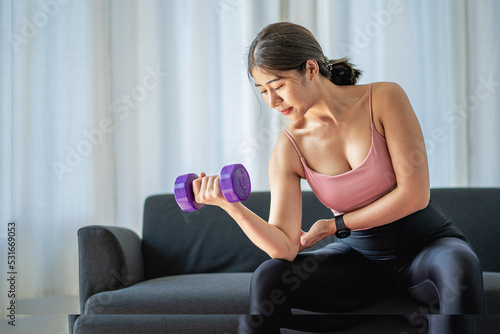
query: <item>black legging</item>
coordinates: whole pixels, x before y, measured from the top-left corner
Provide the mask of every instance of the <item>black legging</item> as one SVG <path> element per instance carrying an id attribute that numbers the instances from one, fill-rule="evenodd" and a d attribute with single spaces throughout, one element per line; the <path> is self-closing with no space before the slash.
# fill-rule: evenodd
<path id="1" fill-rule="evenodd" d="M 428 208 L 392 224 L 370 230 L 353 232 L 352 236 L 340 242 L 333 243 L 315 251 L 300 253 L 293 262 L 275 259 L 264 262 L 255 272 L 252 278 L 250 292 L 250 315 L 240 318 L 239 333 L 279 333 L 279 328 L 289 328 L 316 331 L 352 325 L 353 321 L 359 322 L 360 317 L 352 317 L 328 315 L 314 316 L 300 318 L 292 315 L 291 308 L 317 312 L 330 313 L 350 311 L 394 295 L 406 293 L 425 304 L 430 312 L 439 315 L 429 315 L 426 322 L 421 320 L 422 309 L 408 316 L 411 325 L 428 328 L 429 333 L 438 334 L 457 333 L 474 333 L 472 314 L 485 314 L 486 310 L 483 286 L 482 269 L 476 255 L 460 233 L 432 204 Z M 447 316 L 443 315 L 464 315 L 460 316 Z"/>

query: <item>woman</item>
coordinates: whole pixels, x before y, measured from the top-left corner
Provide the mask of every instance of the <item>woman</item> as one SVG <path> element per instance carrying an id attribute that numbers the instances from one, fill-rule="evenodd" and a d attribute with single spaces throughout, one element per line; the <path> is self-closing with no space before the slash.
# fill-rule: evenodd
<path id="1" fill-rule="evenodd" d="M 478 260 L 465 238 L 429 201 L 429 177 L 423 137 L 417 119 L 403 90 L 396 84 L 383 82 L 366 85 L 355 85 L 360 72 L 344 59 L 332 61 L 325 57 L 319 44 L 307 29 L 291 23 L 277 23 L 265 27 L 251 44 L 248 56 L 248 71 L 267 104 L 291 120 L 277 140 L 270 158 L 269 172 L 271 204 L 268 223 L 239 203 L 228 203 L 220 192 L 218 176 L 207 176 L 203 173 L 193 184 L 196 202 L 220 206 L 236 221 L 250 239 L 273 258 L 260 266 L 253 275 L 251 286 L 250 316 L 240 319 L 240 333 L 279 333 L 279 328 L 296 326 L 290 308 L 324 312 L 339 312 L 351 310 L 398 293 L 407 293 L 443 314 L 464 314 L 485 313 L 482 271 Z M 334 212 L 335 218 L 317 221 L 307 233 L 301 231 L 301 179 L 306 179 L 319 199 Z M 474 330 L 470 317 L 430 317 L 429 333 L 452 333 L 456 325 L 462 332 Z M 335 234 L 339 240 L 316 251 L 298 253 L 324 238 Z M 325 324 L 316 319 L 316 325 L 340 326 L 345 319 L 324 317 Z"/>

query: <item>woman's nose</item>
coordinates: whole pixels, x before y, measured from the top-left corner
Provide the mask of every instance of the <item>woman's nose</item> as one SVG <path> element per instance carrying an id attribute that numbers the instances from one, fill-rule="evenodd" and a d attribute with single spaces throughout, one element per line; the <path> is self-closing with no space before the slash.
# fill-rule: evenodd
<path id="1" fill-rule="evenodd" d="M 271 108 L 275 108 L 279 106 L 282 102 L 283 100 L 280 96 L 273 92 L 274 93 L 269 94 L 269 99 L 268 103 Z"/>

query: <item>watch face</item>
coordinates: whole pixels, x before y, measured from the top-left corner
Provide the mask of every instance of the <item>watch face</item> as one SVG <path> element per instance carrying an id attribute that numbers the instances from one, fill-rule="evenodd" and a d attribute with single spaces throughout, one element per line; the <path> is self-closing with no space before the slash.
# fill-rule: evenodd
<path id="1" fill-rule="evenodd" d="M 345 238 L 349 236 L 350 234 L 350 230 L 346 229 L 342 230 L 337 231 L 336 236 L 339 238 Z"/>

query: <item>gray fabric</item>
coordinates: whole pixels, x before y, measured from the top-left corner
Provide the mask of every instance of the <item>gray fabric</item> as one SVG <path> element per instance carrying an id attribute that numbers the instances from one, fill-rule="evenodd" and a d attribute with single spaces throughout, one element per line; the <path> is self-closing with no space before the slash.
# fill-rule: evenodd
<path id="1" fill-rule="evenodd" d="M 118 289 L 129 286 L 144 279 L 144 268 L 141 250 L 141 239 L 132 231 L 124 228 L 109 226 L 88 226 L 78 230 L 79 264 L 79 274 L 80 306 L 83 313 L 86 301 L 91 296 L 99 292 Z"/>
<path id="2" fill-rule="evenodd" d="M 257 266 L 269 257 L 248 240 L 237 224 L 221 209 L 211 206 L 206 206 L 201 210 L 188 213 L 183 212 L 176 203 L 173 195 L 150 196 L 146 201 L 144 211 L 143 234 L 143 249 L 146 274 L 146 279 L 172 275 L 219 272 L 250 272 L 255 270 Z"/>
<path id="3" fill-rule="evenodd" d="M 74 320 L 75 333 L 236 333 L 237 315 L 247 313 L 251 272 L 269 257 L 253 245 L 229 216 L 217 208 L 207 207 L 198 212 L 187 214 L 180 211 L 172 195 L 159 195 L 147 198 L 144 213 L 144 234 L 142 242 L 136 234 L 124 228 L 97 226 L 86 227 L 79 231 L 80 275 L 80 297 L 83 316 L 69 318 L 70 327 Z M 487 305 L 490 316 L 477 316 L 478 334 L 490 332 L 498 327 L 500 316 L 500 248 L 497 243 L 500 232 L 500 189 L 431 189 L 431 199 L 451 217 L 472 243 L 485 270 L 484 279 Z M 338 333 L 362 333 L 379 328 L 381 333 L 389 332 L 426 333 L 418 325 L 423 323 L 422 313 L 426 307 L 413 300 L 401 297 L 386 300 L 359 310 L 354 313 L 376 317 L 371 321 Z M 331 211 L 324 207 L 310 191 L 303 194 L 303 229 L 307 230 L 318 219 L 332 217 Z M 270 197 L 268 192 L 257 192 L 245 204 L 266 220 L 268 214 Z M 382 315 L 400 314 L 408 320 L 397 318 Z M 306 318 L 311 314 L 298 310 L 293 310 Z M 320 247 L 334 239 L 330 238 L 315 247 Z"/>
<path id="4" fill-rule="evenodd" d="M 486 272 L 483 274 L 484 280 L 484 286 L 486 299 L 487 309 L 487 313 L 493 315 L 500 315 L 500 273 L 494 272 Z"/>
<path id="5" fill-rule="evenodd" d="M 269 257 L 254 245 L 249 240 L 231 218 L 223 211 L 216 207 L 206 206 L 201 210 L 189 213 L 182 212 L 176 203 L 173 194 L 151 196 L 145 201 L 143 231 L 143 248 L 146 278 L 153 278 L 171 275 L 210 272 L 251 272 Z M 500 271 L 500 249 L 496 245 L 496 238 L 500 233 L 500 224 L 494 224 L 495 217 L 500 217 L 500 188 L 454 188 L 452 189 L 431 189 L 431 198 L 448 215 L 455 221 L 457 226 L 466 234 L 476 251 L 485 271 Z M 331 211 L 320 203 L 312 192 L 303 192 L 303 229 L 307 230 L 318 219 L 333 217 Z M 270 196 L 269 192 L 254 192 L 244 204 L 264 219 L 268 219 Z M 334 239 L 329 238 L 315 247 L 319 247 Z"/>
<path id="6" fill-rule="evenodd" d="M 157 334 L 228 334 L 237 333 L 238 319 L 238 315 L 81 315 L 76 322 L 73 334 L 148 334 L 152 333 Z"/>
<path id="7" fill-rule="evenodd" d="M 147 334 L 151 333 L 168 334 L 237 334 L 238 315 L 82 315 L 77 321 L 73 334 Z M 396 317 L 379 316 L 368 322 L 362 322 L 354 328 L 322 333 L 351 334 L 382 334 L 393 333 L 424 334 L 428 332 L 422 327 L 426 326 L 421 323 L 410 326 L 404 319 Z M 500 325 L 500 316 L 475 316 L 476 334 L 487 334 L 496 333 Z M 312 334 L 312 332 L 296 331 L 282 328 L 281 334 Z"/>
<path id="8" fill-rule="evenodd" d="M 85 314 L 244 314 L 249 312 L 249 290 L 251 273 L 221 273 L 219 274 L 195 274 L 164 277 L 150 280 L 136 284 L 130 287 L 118 290 L 98 293 L 89 298 L 85 310 Z"/>
<path id="9" fill-rule="evenodd" d="M 500 315 L 476 315 L 475 320 L 476 334 L 491 334 L 498 333 L 500 328 Z"/>
<path id="10" fill-rule="evenodd" d="M 73 334 L 74 325 L 76 321 L 80 315 L 70 314 L 68 316 L 68 322 L 69 334 Z"/>
<path id="11" fill-rule="evenodd" d="M 148 197 L 145 203 L 143 229 L 143 252 L 147 279 L 171 275 L 214 272 L 252 272 L 263 262 L 270 257 L 254 245 L 242 231 L 240 227 L 220 208 L 209 206 L 195 212 L 185 213 L 178 206 L 173 195 L 157 195 Z M 304 192 L 303 229 L 308 230 L 311 225 L 319 219 L 333 216 L 332 212 L 320 203 L 312 192 Z M 244 204 L 250 209 L 264 219 L 268 219 L 270 199 L 270 192 L 254 192 Z M 332 240 L 331 238 L 317 245 L 316 248 Z"/>
<path id="12" fill-rule="evenodd" d="M 395 315 L 408 315 L 417 312 L 423 308 L 422 304 L 410 298 L 398 297 L 392 297 L 385 300 L 372 304 L 366 306 L 359 309 L 353 311 L 349 311 L 349 314 L 372 315 L 382 314 Z M 315 313 L 293 308 L 292 312 L 293 314 L 302 315 L 314 314 Z"/>
<path id="13" fill-rule="evenodd" d="M 444 189 L 431 189 L 431 197 L 432 199 L 466 236 L 472 245 L 483 267 L 483 271 L 500 272 L 500 249 L 498 240 L 500 235 L 500 188 L 446 188 Z"/>
<path id="14" fill-rule="evenodd" d="M 341 315 L 342 319 L 349 317 L 353 318 L 353 323 L 357 323 L 353 327 L 345 328 L 327 328 L 321 331 L 321 333 L 340 334 L 419 334 L 423 334 L 427 333 L 426 324 L 415 326 L 409 326 L 407 321 L 400 316 L 394 315 L 379 315 L 366 316 L 356 315 Z M 281 334 L 314 334 L 319 332 L 313 332 L 306 330 L 302 331 L 287 329 L 281 329 Z M 308 319 L 307 317 L 296 321 L 302 322 L 304 327 L 308 328 L 308 322 L 313 323 L 318 319 Z"/>
<path id="15" fill-rule="evenodd" d="M 114 291 L 102 292 L 91 297 L 87 304 L 85 313 L 90 314 L 183 314 L 244 314 L 248 311 L 249 287 L 251 273 L 227 273 L 225 274 L 197 274 L 173 276 L 155 279 L 139 283 L 127 288 Z M 396 314 L 417 315 L 424 312 L 432 313 L 437 310 L 429 309 L 410 298 L 394 297 L 349 313 L 358 314 Z M 485 273 L 484 277 L 488 308 L 488 314 L 500 314 L 500 273 Z M 294 314 L 309 314 L 311 313 L 300 310 L 294 310 Z"/>

